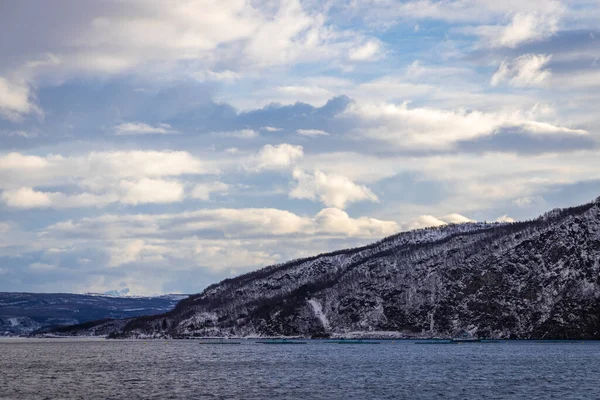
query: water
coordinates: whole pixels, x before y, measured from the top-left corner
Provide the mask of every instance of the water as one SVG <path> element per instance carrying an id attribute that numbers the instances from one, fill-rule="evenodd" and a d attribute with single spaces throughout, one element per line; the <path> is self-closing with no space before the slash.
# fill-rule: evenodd
<path id="1" fill-rule="evenodd" d="M 199 345 L 197 341 L 146 341 L 65 340 L 59 339 L 37 340 L 0 340 L 0 399 L 304 399 L 512 399 L 517 398 L 540 399 L 600 399 L 600 342 L 538 344 L 530 342 L 507 342 L 495 344 L 435 345 L 415 345 L 413 341 L 384 342 L 380 344 L 340 345 L 311 341 L 308 345 L 278 346 L 261 345 L 245 340 L 242 345 L 219 346 Z"/>

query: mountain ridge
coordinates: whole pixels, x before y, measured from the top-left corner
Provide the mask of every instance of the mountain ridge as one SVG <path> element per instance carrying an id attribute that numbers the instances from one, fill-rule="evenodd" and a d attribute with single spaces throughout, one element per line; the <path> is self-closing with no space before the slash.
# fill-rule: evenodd
<path id="1" fill-rule="evenodd" d="M 396 337 L 450 337 L 460 335 L 494 338 L 553 338 L 600 339 L 600 198 L 580 206 L 552 210 L 535 219 L 509 223 L 466 223 L 399 233 L 363 247 L 346 249 L 266 267 L 207 287 L 203 292 L 182 300 L 169 313 L 127 320 L 110 337 L 273 336 L 354 336 L 390 335 Z"/>
<path id="2" fill-rule="evenodd" d="M 163 313 L 170 310 L 182 299 L 188 295 L 166 295 L 142 297 L 127 296 L 120 297 L 97 294 L 58 293 L 0 292 L 0 336 L 26 335 L 39 330 L 44 330 L 69 325 L 84 323 L 100 319 L 119 319 L 151 314 Z"/>

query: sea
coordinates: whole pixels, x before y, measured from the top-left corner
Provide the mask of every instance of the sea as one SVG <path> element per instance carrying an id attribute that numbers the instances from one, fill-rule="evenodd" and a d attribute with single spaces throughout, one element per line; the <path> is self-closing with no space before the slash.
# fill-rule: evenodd
<path id="1" fill-rule="evenodd" d="M 298 345 L 267 345 L 244 339 L 237 345 L 206 344 L 199 340 L 111 340 L 89 339 L 0 339 L 0 399 L 335 399 L 600 399 L 600 342 L 560 342 L 504 341 L 496 343 L 471 343 L 448 345 L 418 345 L 412 340 L 383 341 L 369 344 L 341 344 L 318 340 L 310 340 Z"/>

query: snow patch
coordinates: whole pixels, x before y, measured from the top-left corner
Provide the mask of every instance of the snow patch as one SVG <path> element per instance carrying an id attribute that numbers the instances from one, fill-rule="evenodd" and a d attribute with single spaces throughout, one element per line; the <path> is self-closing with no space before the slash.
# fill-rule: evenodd
<path id="1" fill-rule="evenodd" d="M 329 321 L 327 317 L 324 313 L 321 305 L 318 301 L 314 299 L 309 299 L 308 302 L 312 308 L 315 315 L 321 322 L 325 330 L 328 331 L 330 330 L 330 325 Z"/>

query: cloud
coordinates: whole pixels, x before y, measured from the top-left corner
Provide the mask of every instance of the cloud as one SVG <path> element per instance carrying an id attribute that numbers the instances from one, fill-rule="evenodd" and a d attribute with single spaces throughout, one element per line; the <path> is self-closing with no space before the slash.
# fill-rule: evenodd
<path id="1" fill-rule="evenodd" d="M 81 156 L 48 155 L 44 157 L 12 153 L 0 156 L 0 189 L 3 189 L 2 200 L 7 206 L 15 208 L 57 208 L 102 207 L 115 203 L 130 205 L 153 203 L 157 204 L 179 202 L 183 200 L 185 195 L 184 184 L 171 178 L 184 175 L 199 175 L 217 172 L 186 152 L 131 151 L 127 152 L 94 152 Z M 40 190 L 36 187 L 55 188 L 60 190 Z"/>
<path id="2" fill-rule="evenodd" d="M 221 132 L 212 132 L 212 135 L 218 137 L 232 138 L 245 139 L 250 139 L 258 137 L 259 133 L 255 130 L 251 129 L 241 129 L 241 130 Z"/>
<path id="3" fill-rule="evenodd" d="M 316 234 L 340 237 L 379 237 L 383 234 L 392 234 L 398 230 L 395 222 L 363 217 L 355 219 L 342 210 L 329 208 L 321 211 L 313 217 L 300 216 L 288 211 L 270 208 L 250 208 L 240 209 L 220 208 L 170 214 L 133 214 L 117 215 L 109 214 L 97 217 L 57 223 L 44 230 L 49 234 L 72 238 L 80 235 L 87 238 L 94 237 L 107 238 L 106 232 L 110 233 L 107 239 L 114 240 L 130 237 L 145 238 L 155 238 L 159 237 L 163 240 L 175 240 L 194 235 L 198 236 L 203 235 L 205 239 L 227 238 L 232 239 L 253 239 L 257 238 L 310 236 Z"/>
<path id="4" fill-rule="evenodd" d="M 498 46 L 515 47 L 523 43 L 542 39 L 552 35 L 557 31 L 560 13 L 558 10 L 557 12 L 548 14 L 532 13 L 518 13 L 514 15 L 512 21 L 506 26 L 502 28 L 499 35 L 491 41 L 492 44 Z"/>
<path id="5" fill-rule="evenodd" d="M 551 75 L 550 69 L 543 69 L 551 59 L 551 55 L 537 54 L 526 54 L 512 60 L 511 62 L 503 61 L 492 77 L 490 83 L 492 86 L 496 86 L 503 82 L 507 81 L 509 85 L 516 87 L 529 87 L 542 86 L 546 85 Z"/>
<path id="6" fill-rule="evenodd" d="M 90 7 L 69 2 L 61 2 L 51 5 L 39 4 L 36 11 L 24 4 L 13 7 L 11 15 L 22 20 L 41 20 L 42 15 L 66 28 L 57 32 L 50 23 L 37 23 L 35 35 L 19 26 L 9 26 L 5 36 L 19 38 L 6 55 L 6 59 L 22 60 L 22 65 L 42 76 L 53 76 L 58 80 L 78 76 L 141 74 L 171 78 L 187 76 L 203 81 L 233 82 L 252 71 L 278 66 L 345 58 L 349 49 L 364 41 L 363 36 L 350 30 L 339 30 L 335 24 L 328 23 L 328 6 L 315 3 L 308 4 L 295 0 L 288 0 L 271 3 L 254 3 L 235 0 L 185 0 L 173 5 L 155 1 L 144 5 L 133 2 L 109 2 L 101 1 Z M 52 55 L 53 62 L 39 62 L 39 42 L 32 40 L 32 36 L 45 38 L 44 51 Z"/>
<path id="7" fill-rule="evenodd" d="M 355 126 L 354 131 L 357 135 L 385 142 L 397 148 L 429 150 L 434 149 L 452 149 L 458 142 L 492 135 L 500 131 L 519 129 L 530 134 L 539 135 L 555 134 L 588 135 L 587 131 L 580 129 L 573 129 L 531 120 L 520 112 L 484 112 L 473 110 L 446 110 L 421 107 L 411 109 L 406 102 L 400 105 L 390 104 L 353 104 L 344 114 L 344 118 L 349 118 Z"/>
<path id="8" fill-rule="evenodd" d="M 23 154 L 14 152 L 0 156 L 0 188 L 12 188 L 26 186 L 56 186 L 76 183 L 90 188 L 106 185 L 107 181 L 118 181 L 122 179 L 140 179 L 145 177 L 152 178 L 175 176 L 187 174 L 196 175 L 218 172 L 215 168 L 184 151 L 112 151 L 110 152 L 91 152 L 85 155 L 77 156 L 66 156 L 51 154 L 43 157 Z"/>
<path id="9" fill-rule="evenodd" d="M 297 182 L 296 186 L 290 191 L 289 196 L 292 198 L 318 200 L 327 206 L 331 206 L 343 209 L 349 203 L 363 201 L 379 202 L 378 197 L 369 189 L 363 185 L 357 185 L 345 176 L 336 174 L 326 174 L 316 169 L 313 174 L 307 173 L 297 168 L 293 173 L 293 177 Z"/>
<path id="10" fill-rule="evenodd" d="M 515 222 L 515 219 L 512 218 L 507 215 L 505 215 L 498 217 L 494 222 L 506 223 L 510 223 Z"/>
<path id="11" fill-rule="evenodd" d="M 86 192 L 71 194 L 67 194 L 60 192 L 37 191 L 29 187 L 25 187 L 9 190 L 4 190 L 1 199 L 8 207 L 24 209 L 45 208 L 55 208 L 59 209 L 87 207 L 102 207 L 112 203 L 119 203 L 129 205 L 133 205 L 153 203 L 157 204 L 179 202 L 184 198 L 184 186 L 178 182 L 144 178 L 136 181 L 128 180 L 121 180 L 118 184 L 106 185 L 100 194 Z"/>
<path id="12" fill-rule="evenodd" d="M 454 213 L 455 214 L 450 214 L 445 216 L 439 217 L 439 221 L 440 220 L 448 224 L 458 224 L 462 223 L 475 222 L 475 221 L 462 215 Z"/>
<path id="13" fill-rule="evenodd" d="M 327 136 L 330 134 L 327 132 L 322 130 L 316 129 L 297 129 L 297 133 L 304 136 Z"/>
<path id="14" fill-rule="evenodd" d="M 190 195 L 192 198 L 202 200 L 208 201 L 213 193 L 220 194 L 225 194 L 230 190 L 230 185 L 220 182 L 211 182 L 207 183 L 201 183 L 194 185 L 194 186 Z"/>
<path id="15" fill-rule="evenodd" d="M 434 227 L 446 225 L 447 223 L 433 216 L 429 215 L 423 215 L 412 219 L 406 222 L 401 225 L 401 229 L 407 231 L 411 230 L 424 228 L 429 227 Z"/>
<path id="16" fill-rule="evenodd" d="M 237 73 L 230 70 L 217 71 L 217 72 L 210 70 L 204 71 L 199 71 L 193 74 L 193 77 L 201 81 L 217 81 L 229 83 L 232 83 L 240 79 L 241 79 L 241 75 Z"/>
<path id="17" fill-rule="evenodd" d="M 372 10 L 366 12 L 367 15 L 376 13 L 379 24 L 383 20 L 395 20 L 408 18 L 441 20 L 453 23 L 470 23 L 479 25 L 463 26 L 454 30 L 465 33 L 480 36 L 482 45 L 490 47 L 506 47 L 513 48 L 525 43 L 542 40 L 552 35 L 558 31 L 561 19 L 568 8 L 559 1 L 539 1 L 521 2 L 507 1 L 504 5 L 497 2 L 472 0 L 462 1 L 439 1 L 425 0 L 411 1 L 399 4 L 392 0 L 376 1 L 370 1 Z M 366 7 L 369 2 L 364 2 Z"/>
<path id="18" fill-rule="evenodd" d="M 145 272 L 154 268 L 165 271 L 177 271 L 191 268 L 197 271 L 207 270 L 216 273 L 224 271 L 242 271 L 308 255 L 307 246 L 317 252 L 332 250 L 332 243 L 347 240 L 353 246 L 398 232 L 398 223 L 365 217 L 353 218 L 343 211 L 330 208 L 322 210 L 312 217 L 297 215 L 288 211 L 268 208 L 224 209 L 226 208 L 169 214 L 110 214 L 60 222 L 45 228 L 41 234 L 45 246 L 68 241 L 74 245 L 72 251 L 84 249 L 88 259 L 99 260 L 88 254 L 105 253 L 104 263 L 106 267 L 123 269 L 144 267 Z M 71 253 L 61 253 L 61 257 L 66 257 Z"/>
<path id="19" fill-rule="evenodd" d="M 0 115 L 9 120 L 19 122 L 26 114 L 35 113 L 41 116 L 41 110 L 32 100 L 29 86 L 22 82 L 12 82 L 0 76 Z"/>
<path id="20" fill-rule="evenodd" d="M 138 181 L 131 181 L 125 180 L 120 182 L 120 187 L 123 191 L 123 194 L 119 201 L 124 204 L 133 205 L 151 203 L 170 203 L 182 201 L 184 197 L 184 189 L 182 184 L 178 182 L 155 179 L 144 178 Z"/>
<path id="21" fill-rule="evenodd" d="M 34 191 L 32 188 L 19 188 L 21 189 L 5 191 L 2 194 L 2 199 L 4 203 L 13 208 L 40 208 L 49 207 L 52 203 L 51 194 Z"/>
<path id="22" fill-rule="evenodd" d="M 553 35 L 558 31 L 558 27 L 563 10 L 560 5 L 544 10 L 529 12 L 518 12 L 513 14 L 510 22 L 505 25 L 483 25 L 472 27 L 465 27 L 458 30 L 468 34 L 473 34 L 480 37 L 482 46 L 493 48 L 514 48 L 527 43 L 539 41 L 547 38 Z"/>
<path id="23" fill-rule="evenodd" d="M 526 2 L 511 1 L 501 2 L 493 0 L 474 0 L 452 1 L 418 0 L 399 2 L 395 0 L 365 0 L 358 2 L 353 2 L 345 8 L 352 16 L 360 18 L 377 27 L 383 26 L 387 27 L 400 23 L 409 23 L 422 20 L 436 20 L 456 24 L 491 22 L 505 19 L 507 15 L 512 17 L 516 14 L 532 14 L 539 13 L 544 15 L 556 13 L 565 7 L 557 0 L 534 0 Z"/>
<path id="24" fill-rule="evenodd" d="M 114 193 L 108 193 L 100 195 L 89 193 L 67 194 L 59 192 L 38 191 L 29 187 L 24 187 L 17 189 L 3 191 L 2 196 L 2 200 L 8 207 L 20 209 L 53 208 L 63 209 L 67 208 L 90 207 L 101 207 L 119 201 L 119 196 Z"/>
<path id="25" fill-rule="evenodd" d="M 320 86 L 314 85 L 290 85 L 286 86 L 280 86 L 270 90 L 262 95 L 269 98 L 268 103 L 272 103 L 272 99 L 276 99 L 278 103 L 289 104 L 294 104 L 298 102 L 302 102 L 317 106 L 321 106 L 334 96 L 333 92 Z"/>
<path id="26" fill-rule="evenodd" d="M 298 145 L 293 145 L 285 143 L 277 145 L 265 145 L 250 162 L 249 169 L 255 171 L 283 170 L 288 169 L 294 165 L 299 160 L 303 158 L 304 154 L 303 147 Z"/>
<path id="27" fill-rule="evenodd" d="M 282 129 L 280 128 L 269 126 L 265 126 L 260 129 L 267 131 L 268 132 L 275 132 L 282 131 Z"/>
<path id="28" fill-rule="evenodd" d="M 346 212 L 336 208 L 327 208 L 320 211 L 314 218 L 320 232 L 330 234 L 339 234 L 353 236 L 369 236 L 373 237 L 384 236 L 388 236 L 397 232 L 399 228 L 397 223 L 393 221 L 384 221 L 372 218 L 362 217 L 355 219 L 350 218 Z"/>
<path id="29" fill-rule="evenodd" d="M 371 61 L 375 60 L 380 57 L 381 47 L 380 42 L 373 40 L 371 40 L 366 43 L 358 47 L 353 48 L 349 51 L 348 58 L 352 61 Z"/>
<path id="30" fill-rule="evenodd" d="M 110 260 L 108 264 L 109 267 L 115 267 L 137 261 L 144 261 L 142 257 L 142 252 L 145 250 L 149 252 L 153 250 L 158 250 L 153 246 L 149 246 L 146 248 L 144 240 L 139 239 L 137 240 L 129 240 L 121 244 L 114 246 L 109 249 L 110 253 Z M 158 260 L 164 260 L 161 254 L 151 256 L 150 259 L 159 257 Z M 148 261 L 148 257 L 145 257 L 145 262 Z"/>
<path id="31" fill-rule="evenodd" d="M 521 208 L 525 208 L 534 206 L 539 205 L 545 205 L 546 202 L 542 196 L 532 196 L 534 197 L 524 196 L 526 197 L 521 197 L 514 200 L 513 203 L 519 207 Z"/>
<path id="32" fill-rule="evenodd" d="M 152 126 L 144 123 L 134 122 L 127 123 L 123 123 L 116 126 L 114 128 L 117 135 L 134 135 L 157 134 L 163 134 L 161 135 L 177 133 L 177 131 L 173 130 L 171 126 L 167 124 L 160 124 L 157 126 Z"/>
<path id="33" fill-rule="evenodd" d="M 418 217 L 412 219 L 405 222 L 400 225 L 400 229 L 405 231 L 424 228 L 430 227 L 434 227 L 443 226 L 449 224 L 458 224 L 472 222 L 476 221 L 459 214 L 450 214 L 443 217 L 435 217 L 431 215 L 422 215 Z"/>

